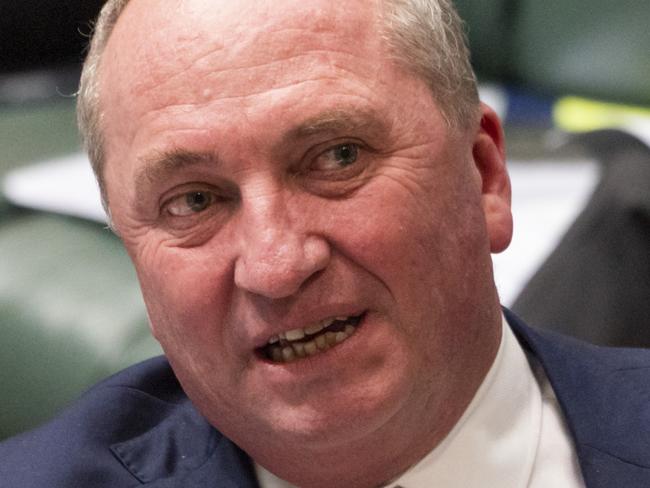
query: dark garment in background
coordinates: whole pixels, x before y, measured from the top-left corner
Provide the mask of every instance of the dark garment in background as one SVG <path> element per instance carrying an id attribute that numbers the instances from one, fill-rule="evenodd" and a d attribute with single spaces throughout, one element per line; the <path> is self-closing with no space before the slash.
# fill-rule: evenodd
<path id="1" fill-rule="evenodd" d="M 590 201 L 554 251 L 527 285 L 513 306 L 513 310 L 534 324 L 577 337 L 596 344 L 606 345 L 650 347 L 650 148 L 631 136 L 618 131 L 606 130 L 583 135 L 576 142 L 584 145 L 601 163 L 602 178 Z"/>

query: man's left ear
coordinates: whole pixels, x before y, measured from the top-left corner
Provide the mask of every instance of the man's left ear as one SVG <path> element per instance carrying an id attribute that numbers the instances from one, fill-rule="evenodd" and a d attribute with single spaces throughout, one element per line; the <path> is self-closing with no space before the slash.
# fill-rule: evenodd
<path id="1" fill-rule="evenodd" d="M 482 102 L 481 107 L 481 121 L 474 142 L 472 151 L 475 165 L 480 175 L 482 184 L 481 199 L 489 237 L 491 252 L 497 253 L 506 249 L 511 241 L 513 229 L 513 223 L 511 211 L 511 189 L 509 176 L 506 169 L 504 136 L 500 121 L 495 112 Z"/>

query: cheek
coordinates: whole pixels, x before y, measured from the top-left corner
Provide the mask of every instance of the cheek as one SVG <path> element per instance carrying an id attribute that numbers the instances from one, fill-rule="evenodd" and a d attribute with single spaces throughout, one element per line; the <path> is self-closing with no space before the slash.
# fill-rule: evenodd
<path id="1" fill-rule="evenodd" d="M 438 262 L 442 257 L 441 248 L 446 235 L 444 219 L 438 218 L 441 211 L 439 203 L 428 201 L 428 195 L 423 192 L 415 194 L 405 192 L 400 185 L 393 188 L 383 187 L 380 192 L 373 188 L 369 188 L 357 200 L 342 202 L 336 212 L 336 221 L 332 226 L 335 244 L 347 256 L 381 281 L 393 295 L 401 295 L 400 290 L 412 282 L 416 285 L 419 277 L 426 276 L 428 269 L 440 267 Z"/>
<path id="2" fill-rule="evenodd" d="M 207 260 L 200 248 L 193 249 L 171 248 L 159 244 L 147 246 L 134 260 L 154 335 L 166 347 L 173 344 L 186 344 L 190 340 L 197 343 L 208 342 L 215 342 L 214 334 L 221 334 L 228 309 L 229 288 L 227 284 L 227 266 L 214 256 Z"/>
<path id="3" fill-rule="evenodd" d="M 342 202 L 336 213 L 340 225 L 334 227 L 336 245 L 351 260 L 378 279 L 387 289 L 394 302 L 395 320 L 405 328 L 421 327 L 423 323 L 443 321 L 445 316 L 457 314 L 459 309 L 466 305 L 467 296 L 473 295 L 472 284 L 483 277 L 488 252 L 485 226 L 478 202 L 472 194 L 454 185 L 447 185 L 448 191 L 444 193 L 434 188 L 421 187 L 418 191 L 405 191 L 402 185 L 384 185 L 380 191 L 370 187 L 355 201 Z"/>

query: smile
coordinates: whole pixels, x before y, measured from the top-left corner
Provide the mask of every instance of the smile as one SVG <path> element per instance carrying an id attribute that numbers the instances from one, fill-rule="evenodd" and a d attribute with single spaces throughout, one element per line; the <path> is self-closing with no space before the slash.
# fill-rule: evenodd
<path id="1" fill-rule="evenodd" d="M 354 334 L 364 315 L 329 318 L 303 328 L 290 330 L 270 338 L 267 345 L 262 349 L 264 357 L 276 363 L 286 363 L 320 354 L 345 341 Z"/>

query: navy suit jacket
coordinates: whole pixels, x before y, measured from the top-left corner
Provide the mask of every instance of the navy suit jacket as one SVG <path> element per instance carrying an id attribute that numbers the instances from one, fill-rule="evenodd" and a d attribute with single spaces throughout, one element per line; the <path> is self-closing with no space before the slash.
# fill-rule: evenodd
<path id="1" fill-rule="evenodd" d="M 0 444 L 0 488 L 89 488 L 145 486 L 151 488 L 244 488 L 257 486 L 252 464 L 247 455 L 207 423 L 186 397 L 164 357 L 152 359 L 123 371 L 92 388 L 67 410 L 45 426 Z M 583 475 L 588 488 L 650 488 L 650 351 L 600 348 L 550 333 L 532 330 L 506 310 L 507 319 L 525 349 L 541 362 L 557 396 L 575 443 Z"/>

